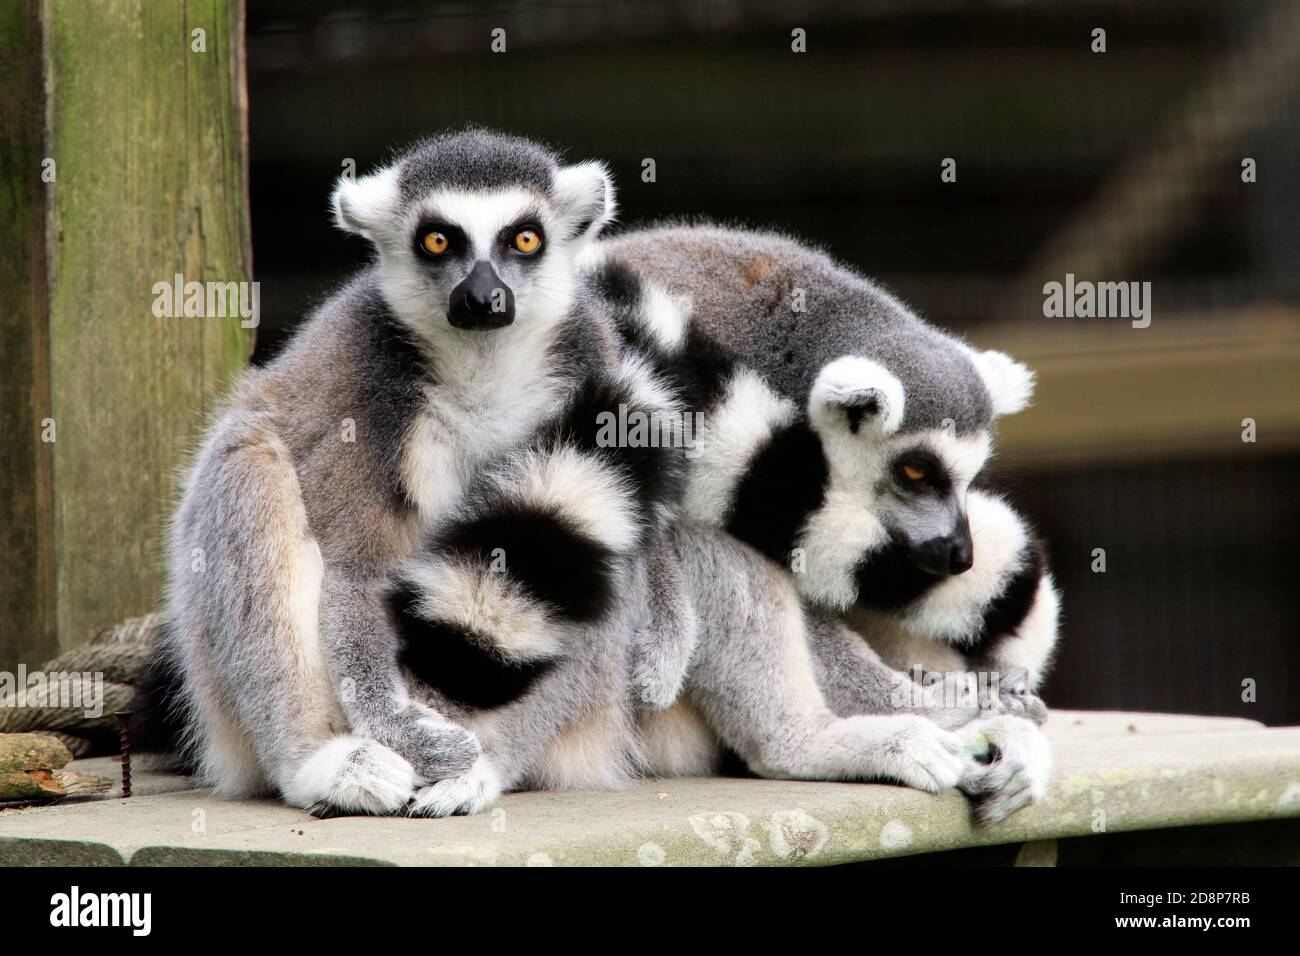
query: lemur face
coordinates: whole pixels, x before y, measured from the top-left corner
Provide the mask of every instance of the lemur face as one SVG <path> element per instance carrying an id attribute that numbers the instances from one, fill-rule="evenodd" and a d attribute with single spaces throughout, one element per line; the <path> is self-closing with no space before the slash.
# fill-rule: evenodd
<path id="1" fill-rule="evenodd" d="M 338 225 L 372 240 L 378 252 L 385 295 L 399 317 L 423 337 L 436 342 L 516 325 L 531 331 L 552 325 L 568 312 L 573 296 L 573 258 L 614 213 L 612 184 L 604 168 L 596 162 L 560 167 L 552 154 L 529 142 L 475 131 L 441 137 L 418 146 L 387 167 L 361 179 L 340 181 L 333 198 Z"/>
<path id="2" fill-rule="evenodd" d="M 820 602 L 847 609 L 855 604 L 887 609 L 902 606 L 937 582 L 970 570 L 975 557 L 967 506 L 967 491 L 990 457 L 993 425 L 960 433 L 949 419 L 937 427 L 900 430 L 906 398 L 903 384 L 880 363 L 848 355 L 827 365 L 816 379 L 807 410 L 825 457 L 826 481 L 821 507 L 810 517 L 800 536 L 808 570 L 802 589 Z M 1001 414 L 1024 406 L 1033 378 L 1022 366 L 998 364 L 995 371 L 1016 376 L 1024 398 L 1013 402 L 995 393 L 992 407 Z"/>
<path id="3" fill-rule="evenodd" d="M 873 508 L 892 542 L 916 569 L 935 578 L 964 573 L 973 564 L 973 548 L 966 510 L 966 491 L 987 459 L 991 443 L 987 431 L 959 438 L 950 430 L 932 430 L 897 436 L 868 453 L 882 455 L 883 468 L 873 489 Z"/>

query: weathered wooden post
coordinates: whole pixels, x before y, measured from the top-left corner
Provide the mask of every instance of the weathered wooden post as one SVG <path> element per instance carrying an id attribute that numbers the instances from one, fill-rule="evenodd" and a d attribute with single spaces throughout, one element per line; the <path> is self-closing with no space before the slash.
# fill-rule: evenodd
<path id="1" fill-rule="evenodd" d="M 135 0 L 18 0 L 0 5 L 0 338 L 0 628 L 0 669 L 32 667 L 114 621 L 155 609 L 162 589 L 161 543 L 180 465 L 220 387 L 244 365 L 251 348 L 255 320 L 240 315 L 238 294 L 210 315 L 208 295 L 200 316 L 182 302 L 160 304 L 155 284 L 246 282 L 252 278 L 248 216 L 242 0 L 139 2 Z"/>

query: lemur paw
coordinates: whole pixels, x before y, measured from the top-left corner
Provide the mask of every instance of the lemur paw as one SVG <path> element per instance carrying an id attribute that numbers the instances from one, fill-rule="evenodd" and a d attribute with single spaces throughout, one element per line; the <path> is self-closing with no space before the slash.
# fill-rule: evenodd
<path id="1" fill-rule="evenodd" d="M 910 715 L 899 715 L 886 718 L 893 726 L 881 742 L 879 749 L 881 774 L 910 787 L 934 793 L 957 785 L 969 768 L 962 738 L 945 730 L 926 718 Z"/>
<path id="2" fill-rule="evenodd" d="M 638 667 L 634 673 L 632 682 L 635 699 L 645 708 L 651 710 L 666 710 L 676 702 L 681 694 L 682 679 L 671 675 L 663 675 L 650 668 Z"/>
<path id="3" fill-rule="evenodd" d="M 425 816 L 440 817 L 454 815 L 468 815 L 480 812 L 497 798 L 503 791 L 499 776 L 486 757 L 480 756 L 469 771 L 459 776 L 442 780 L 423 788 L 417 792 L 407 808 L 407 813 L 412 816 Z"/>
<path id="4" fill-rule="evenodd" d="M 920 705 L 913 708 L 913 712 L 929 719 L 945 730 L 956 730 L 986 714 L 986 701 L 970 693 L 963 675 L 959 673 L 945 674 L 931 671 L 920 674 L 914 690 L 909 691 Z M 903 681 L 908 681 L 908 677 L 902 676 Z"/>
<path id="5" fill-rule="evenodd" d="M 1039 727 L 1028 719 L 1006 715 L 976 721 L 964 733 L 968 751 L 980 763 L 963 777 L 960 788 L 974 799 L 976 821 L 984 826 L 999 822 L 1023 807 L 1044 797 L 1050 777 L 1051 759 L 1049 742 Z"/>
<path id="6" fill-rule="evenodd" d="M 409 801 L 417 783 L 416 773 L 410 763 L 397 753 L 375 740 L 362 737 L 339 735 L 321 746 L 299 767 L 283 791 L 284 800 L 291 805 L 304 808 L 321 817 L 356 814 L 381 815 L 397 812 Z"/>
<path id="7" fill-rule="evenodd" d="M 481 753 L 480 743 L 473 733 L 447 720 L 428 707 L 413 705 L 405 709 L 393 726 L 377 736 L 409 762 L 423 782 L 427 783 L 455 777 L 467 773 Z"/>
<path id="8" fill-rule="evenodd" d="M 1048 709 L 1044 701 L 1029 690 L 1028 671 L 1023 668 L 1018 668 L 1001 677 L 996 694 L 981 701 L 982 716 L 1006 715 L 1025 718 L 1040 726 L 1046 722 L 1048 715 Z"/>

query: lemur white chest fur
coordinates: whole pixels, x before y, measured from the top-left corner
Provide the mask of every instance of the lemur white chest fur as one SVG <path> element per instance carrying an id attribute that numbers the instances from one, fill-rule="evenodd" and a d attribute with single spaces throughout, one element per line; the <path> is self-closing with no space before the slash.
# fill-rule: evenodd
<path id="1" fill-rule="evenodd" d="M 452 350 L 439 363 L 439 381 L 424 386 L 424 399 L 413 420 L 405 446 L 402 471 L 404 484 L 424 523 L 447 511 L 463 494 L 467 480 L 485 462 L 521 445 L 539 422 L 555 414 L 564 399 L 565 383 L 556 373 L 555 362 L 549 356 L 550 336 L 522 334 L 507 342 L 496 338 L 474 341 Z"/>

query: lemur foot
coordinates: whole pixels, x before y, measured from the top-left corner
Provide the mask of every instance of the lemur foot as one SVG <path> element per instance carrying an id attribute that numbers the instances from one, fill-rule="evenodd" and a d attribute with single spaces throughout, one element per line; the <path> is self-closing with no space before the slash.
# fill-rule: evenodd
<path id="1" fill-rule="evenodd" d="M 992 695 L 981 700 L 982 716 L 1006 715 L 1025 718 L 1040 726 L 1046 722 L 1048 710 L 1044 701 L 1029 690 L 1028 671 L 1022 667 L 1001 676 L 996 695 Z"/>
<path id="2" fill-rule="evenodd" d="M 1023 717 L 1002 715 L 973 722 L 963 731 L 968 753 L 976 759 L 978 765 L 963 777 L 959 787 L 974 800 L 976 821 L 983 825 L 997 823 L 1028 804 L 1042 799 L 1046 793 L 1051 767 L 1050 747 L 1046 737 L 1036 724 Z"/>
<path id="3" fill-rule="evenodd" d="M 963 742 L 959 736 L 944 730 L 928 719 L 912 715 L 899 715 L 881 718 L 848 718 L 882 722 L 880 729 L 889 728 L 876 742 L 881 775 L 910 787 L 934 793 L 957 785 L 970 768 Z"/>
<path id="4" fill-rule="evenodd" d="M 425 816 L 440 817 L 454 815 L 470 815 L 480 812 L 496 799 L 503 791 L 499 776 L 486 757 L 480 756 L 469 771 L 459 776 L 442 780 L 418 790 L 405 811 L 412 816 Z"/>
<path id="5" fill-rule="evenodd" d="M 473 733 L 447 720 L 428 707 L 413 704 L 400 714 L 391 726 L 374 735 L 408 761 L 423 782 L 429 783 L 459 776 L 470 771 L 481 752 L 480 742 Z"/>
<path id="6" fill-rule="evenodd" d="M 409 801 L 417 783 L 416 772 L 408 761 L 376 740 L 340 734 L 321 746 L 299 767 L 283 791 L 284 800 L 291 805 L 307 809 L 322 817 L 353 814 L 382 815 L 397 812 Z"/>

